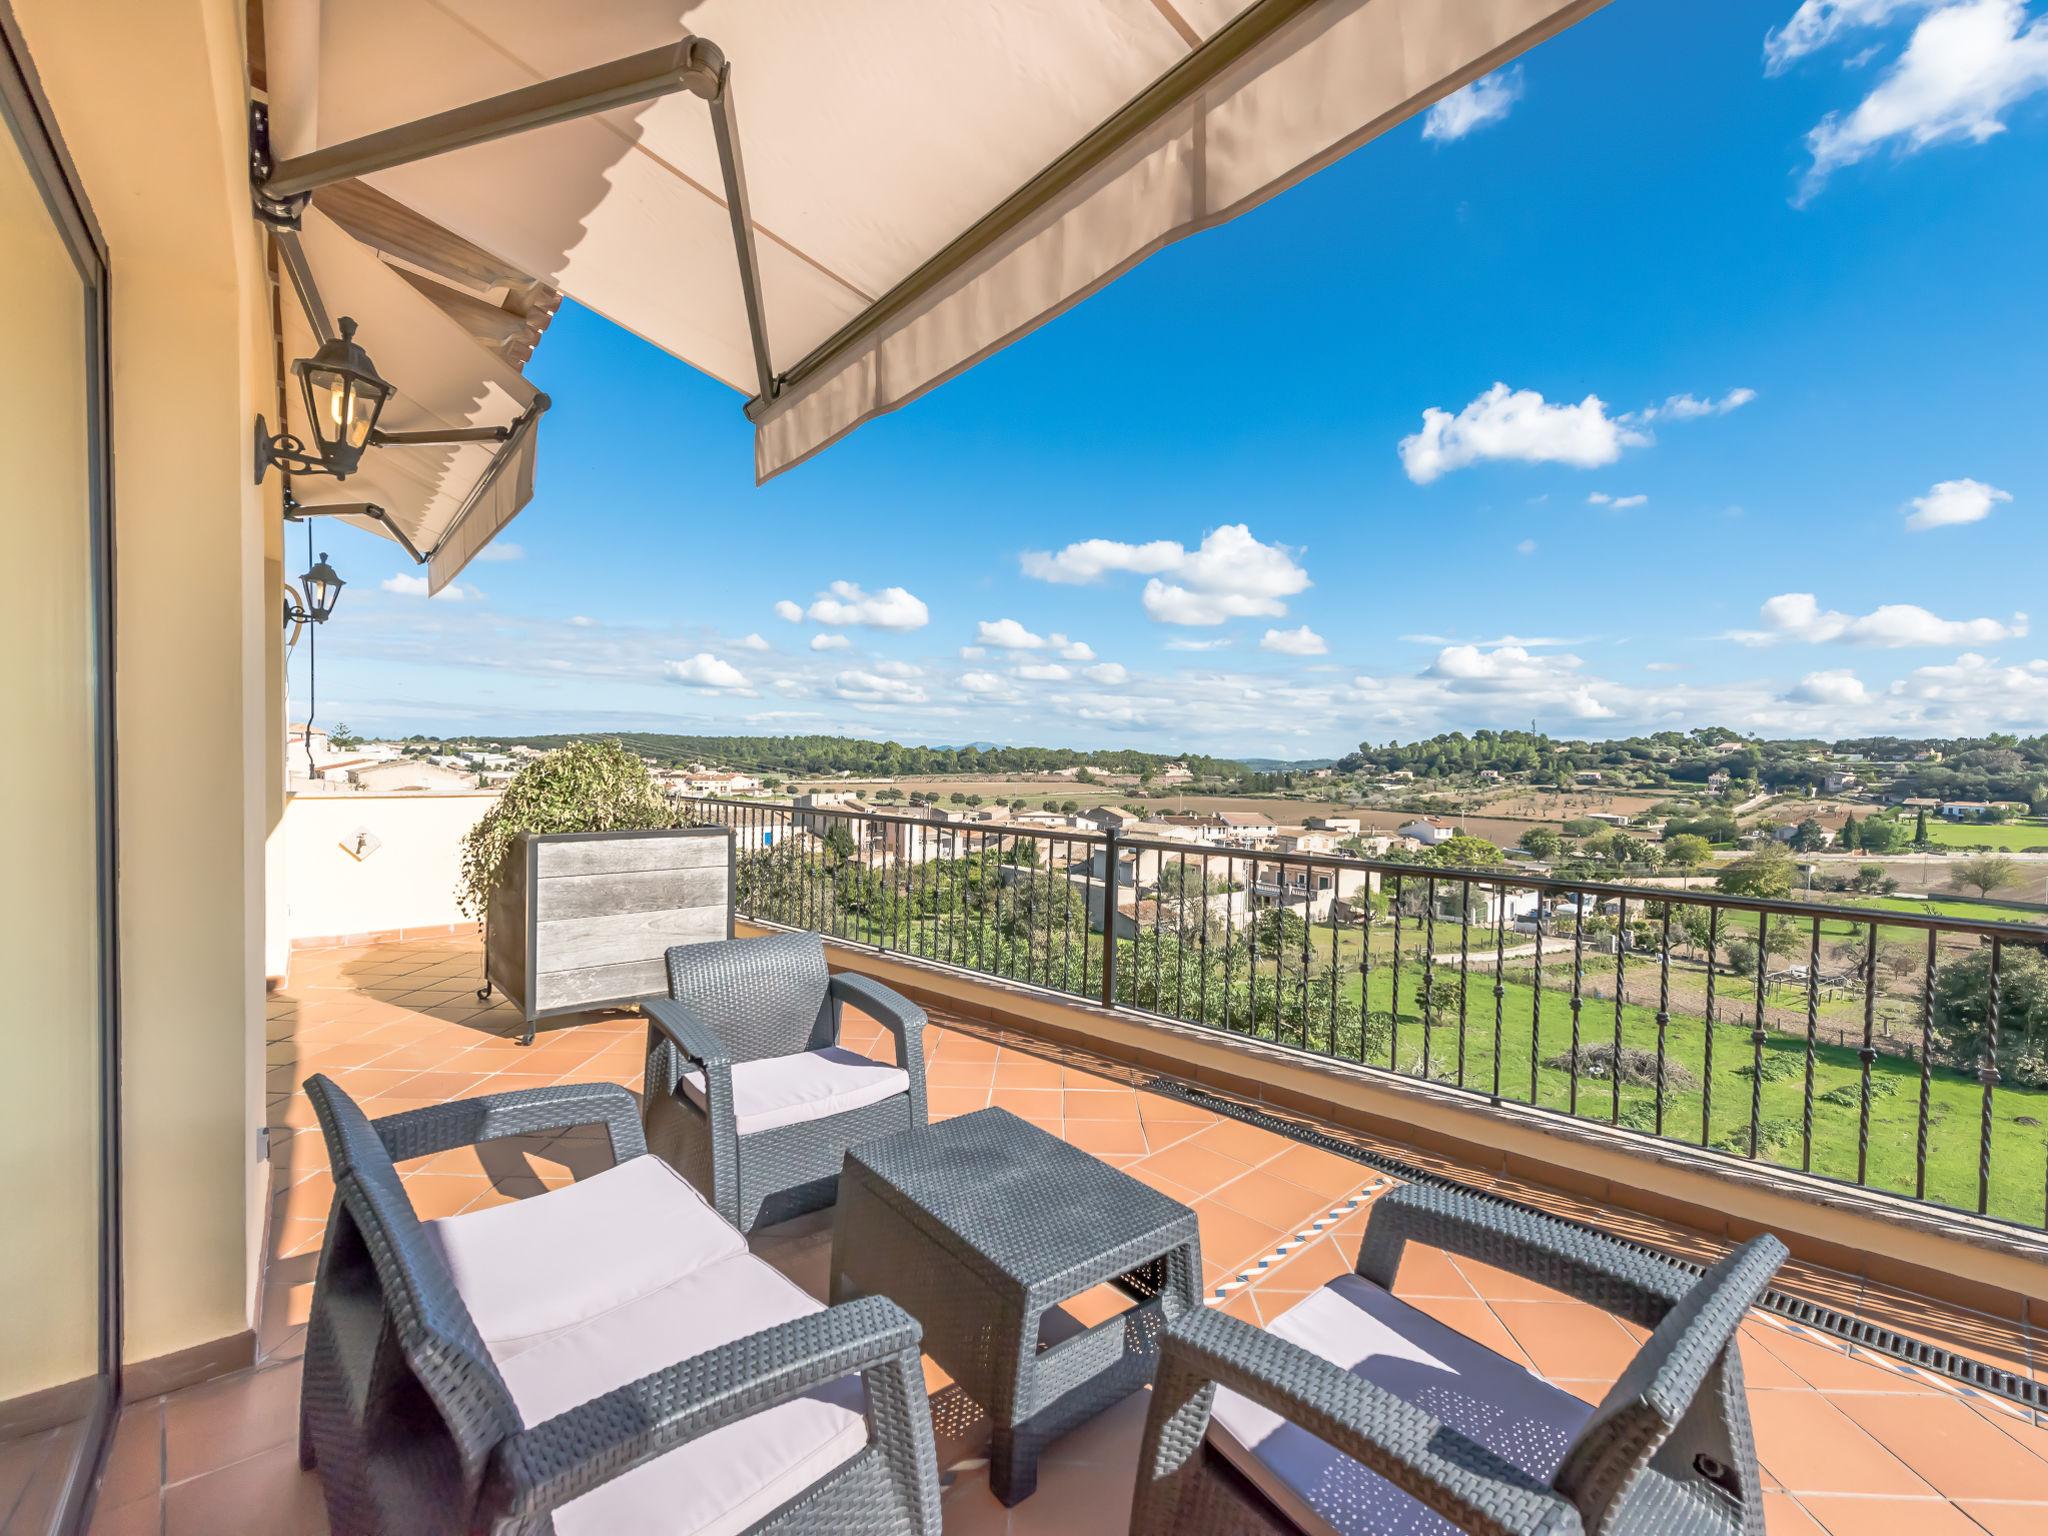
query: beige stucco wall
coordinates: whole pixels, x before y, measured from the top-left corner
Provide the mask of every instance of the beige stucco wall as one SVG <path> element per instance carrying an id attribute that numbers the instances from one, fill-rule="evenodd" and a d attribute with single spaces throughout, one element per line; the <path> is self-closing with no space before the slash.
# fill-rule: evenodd
<path id="1" fill-rule="evenodd" d="M 246 88 L 241 0 L 13 0 L 19 22 L 111 251 L 119 792 L 126 1358 L 149 1360 L 244 1333 L 250 1325 L 264 1170 L 253 1155 L 260 1116 L 263 854 L 279 754 L 268 735 L 274 601 L 263 563 L 276 544 L 277 484 L 250 486 L 252 419 L 274 397 L 266 271 L 247 192 Z"/>
<path id="2" fill-rule="evenodd" d="M 411 795 L 309 794 L 289 798 L 284 814 L 285 920 L 288 941 L 437 927 L 465 921 L 455 897 L 462 835 L 498 800 L 496 794 Z M 366 832 L 377 841 L 373 852 L 357 857 L 357 833 Z"/>
<path id="3" fill-rule="evenodd" d="M 13 301 L 0 376 L 0 511 L 8 552 L 0 564 L 0 654 L 8 659 L 0 692 L 12 730 L 35 749 L 10 752 L 0 774 L 10 809 L 7 876 L 0 879 L 0 974 L 6 978 L 0 1026 L 7 1062 L 0 1083 L 0 1295 L 35 1326 L 0 1328 L 0 1413 L 9 1401 L 96 1375 L 97 1336 L 100 960 L 91 670 L 93 626 L 84 290 L 68 249 L 11 137 L 0 131 L 0 251 Z"/>

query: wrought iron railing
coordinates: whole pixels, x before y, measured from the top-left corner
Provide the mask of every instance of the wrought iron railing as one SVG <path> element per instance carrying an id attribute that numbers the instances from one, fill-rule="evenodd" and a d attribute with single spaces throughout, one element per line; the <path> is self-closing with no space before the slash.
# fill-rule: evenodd
<path id="1" fill-rule="evenodd" d="M 749 919 L 1331 1057 L 1463 1091 L 2034 1227 L 2048 1224 L 2048 927 L 1947 916 L 1933 903 L 1846 905 L 1736 897 L 1708 889 L 1608 885 L 1534 874 L 1512 865 L 1464 870 L 1298 849 L 1286 852 L 1050 826 L 748 801 L 687 800 L 690 817 L 735 831 L 739 911 Z"/>

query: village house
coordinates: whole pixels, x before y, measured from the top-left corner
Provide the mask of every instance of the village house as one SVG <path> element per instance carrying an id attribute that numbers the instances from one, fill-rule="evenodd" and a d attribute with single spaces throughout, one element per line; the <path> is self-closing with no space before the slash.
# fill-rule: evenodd
<path id="1" fill-rule="evenodd" d="M 1447 841 L 1458 833 L 1454 823 L 1435 817 L 1420 817 L 1398 828 L 1399 835 L 1425 847 L 1433 847 Z"/>
<path id="2" fill-rule="evenodd" d="M 1341 838 L 1357 835 L 1361 829 L 1360 819 L 1352 816 L 1312 816 L 1305 818 L 1304 825 L 1311 830 L 1327 832 Z"/>

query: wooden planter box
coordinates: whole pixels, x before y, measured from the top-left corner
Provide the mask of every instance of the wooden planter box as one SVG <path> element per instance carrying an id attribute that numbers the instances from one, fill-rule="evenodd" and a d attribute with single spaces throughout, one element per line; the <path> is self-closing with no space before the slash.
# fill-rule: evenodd
<path id="1" fill-rule="evenodd" d="M 540 1018 L 625 1005 L 668 990 L 663 954 L 672 945 L 724 940 L 734 936 L 734 853 L 732 832 L 724 827 L 522 836 L 505 860 L 487 909 L 484 997 L 495 987 L 522 1010 L 528 1044 Z"/>

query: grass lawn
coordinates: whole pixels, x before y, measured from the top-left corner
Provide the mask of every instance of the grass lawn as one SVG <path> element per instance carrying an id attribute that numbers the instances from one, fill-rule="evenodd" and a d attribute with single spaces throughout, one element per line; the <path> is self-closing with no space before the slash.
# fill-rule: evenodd
<path id="1" fill-rule="evenodd" d="M 2048 851 L 2048 822 L 2034 820 L 2005 823 L 1960 823 L 1930 819 L 1927 830 L 1929 842 L 1935 846 L 1960 849 L 1985 846 L 2002 851 Z"/>

